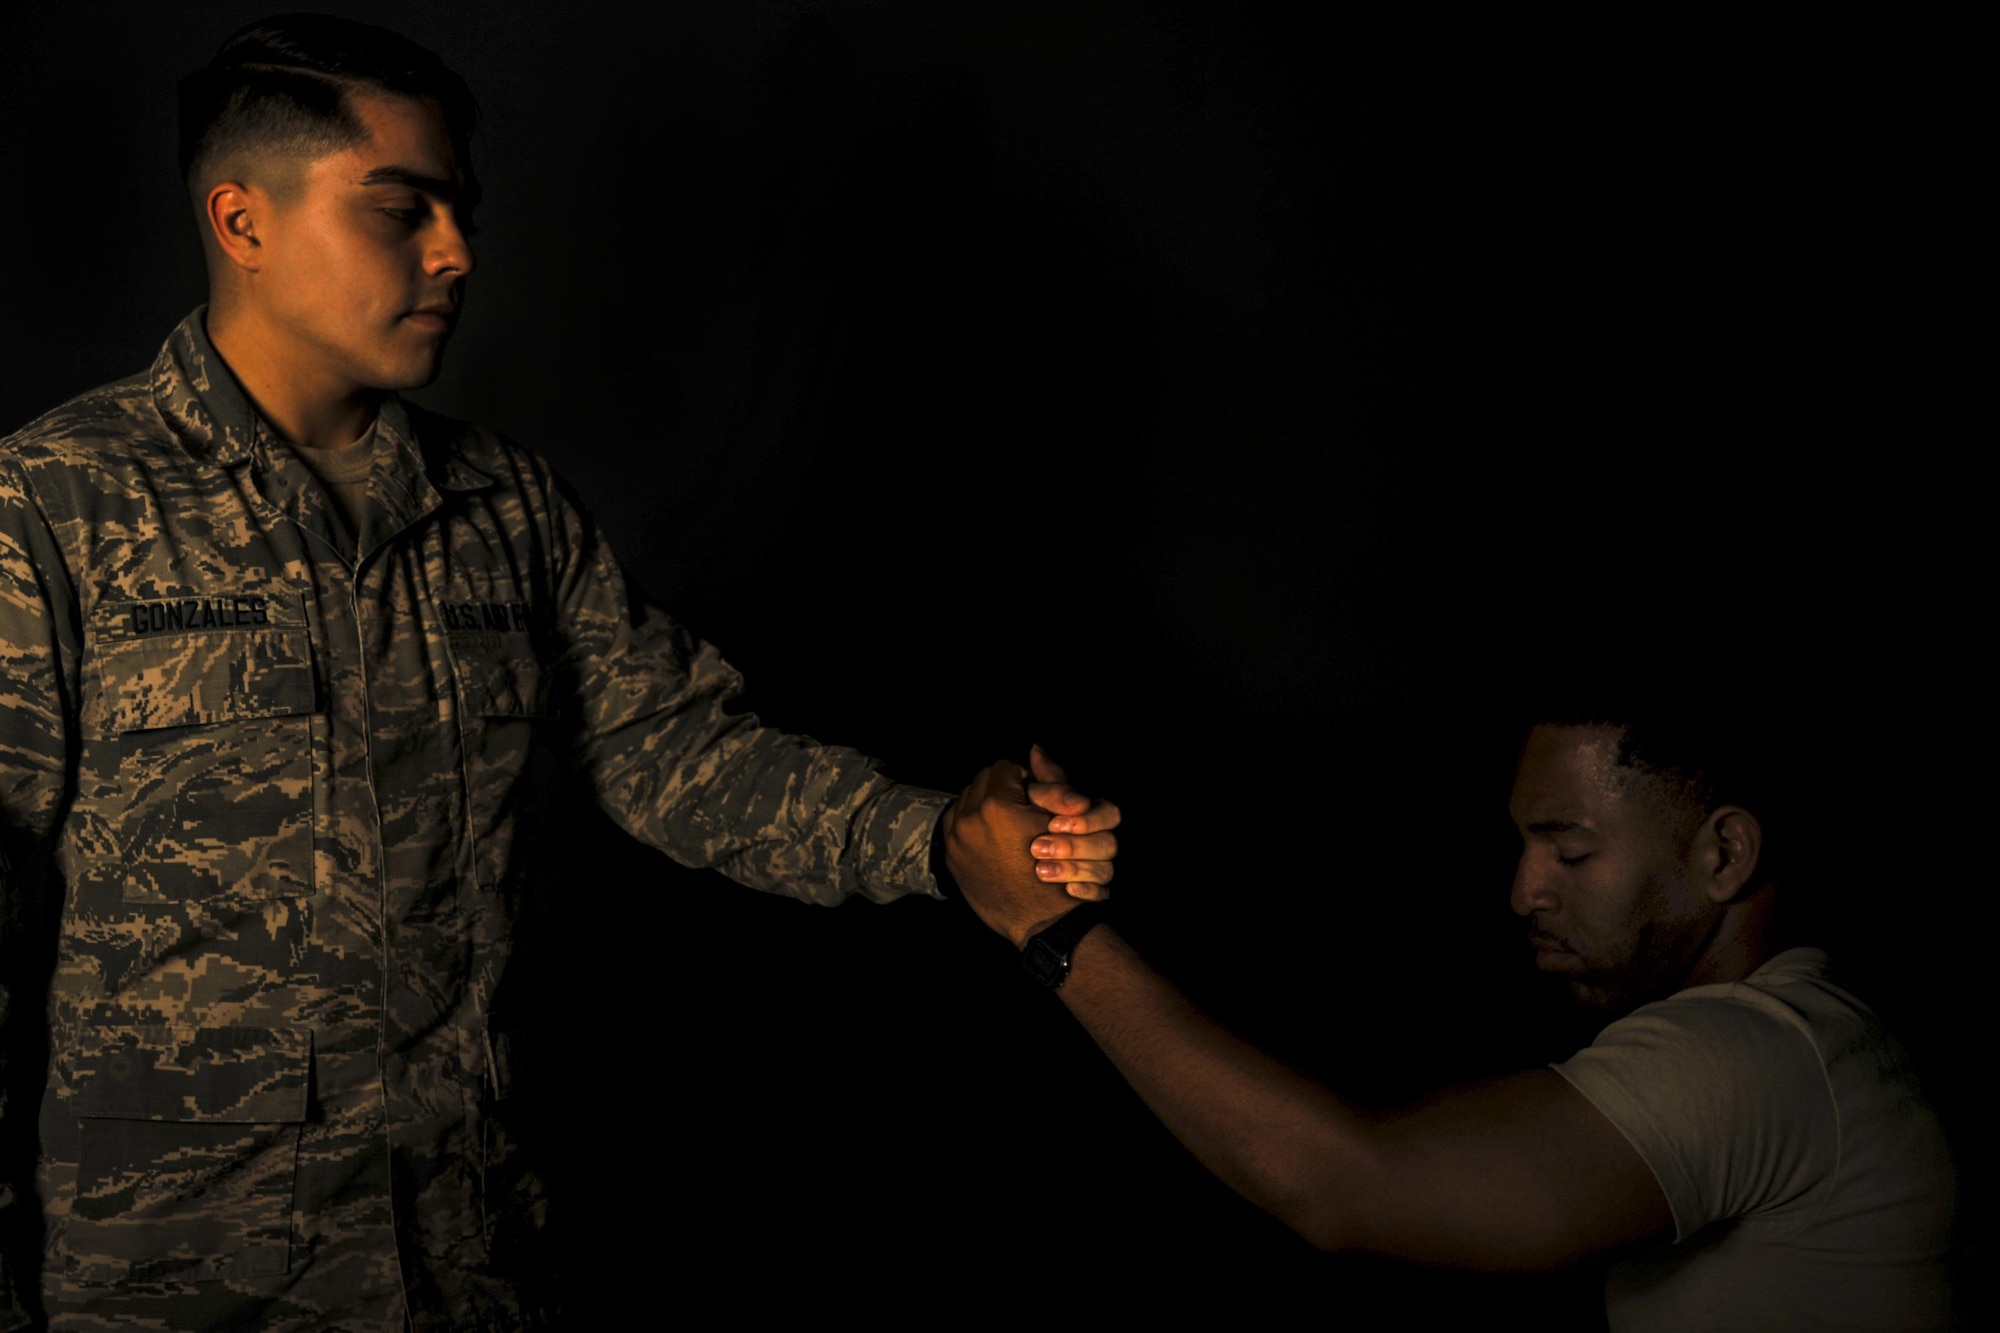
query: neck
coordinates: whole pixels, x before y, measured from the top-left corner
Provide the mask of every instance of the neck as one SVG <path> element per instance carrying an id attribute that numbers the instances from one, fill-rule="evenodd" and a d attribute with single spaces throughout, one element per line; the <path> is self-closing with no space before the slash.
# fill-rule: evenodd
<path id="1" fill-rule="evenodd" d="M 1690 986 L 1743 980 L 1782 949 L 1774 930 L 1775 885 L 1766 885 L 1724 907 L 1715 929 L 1683 985 Z"/>
<path id="2" fill-rule="evenodd" d="M 255 313 L 234 302 L 217 299 L 211 306 L 205 322 L 209 340 L 261 417 L 275 433 L 292 445 L 315 449 L 336 448 L 352 443 L 367 429 L 385 395 L 382 391 L 355 386 L 329 370 L 323 357 L 285 337 Z"/>

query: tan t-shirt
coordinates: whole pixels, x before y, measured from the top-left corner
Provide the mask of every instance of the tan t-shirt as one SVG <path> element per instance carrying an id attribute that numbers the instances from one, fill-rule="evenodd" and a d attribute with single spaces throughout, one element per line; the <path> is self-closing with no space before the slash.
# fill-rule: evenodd
<path id="1" fill-rule="evenodd" d="M 333 498 L 351 536 L 359 534 L 364 526 L 376 436 L 376 426 L 372 423 L 353 443 L 335 448 L 298 448 L 296 452 Z"/>
<path id="2" fill-rule="evenodd" d="M 1938 1120 L 1921 1096 L 1907 1057 L 1872 1012 L 1829 980 L 1825 953 L 1795 948 L 1772 959 L 1741 982 L 1693 987 L 1608 1025 L 1592 1045 L 1554 1068 L 1617 1126 L 1657 1177 L 1674 1217 L 1676 1238 L 1614 1265 L 1606 1284 L 1611 1329 L 1640 1330 L 1931 1329 L 1950 1325 L 1947 1267 L 1956 1180 Z"/>

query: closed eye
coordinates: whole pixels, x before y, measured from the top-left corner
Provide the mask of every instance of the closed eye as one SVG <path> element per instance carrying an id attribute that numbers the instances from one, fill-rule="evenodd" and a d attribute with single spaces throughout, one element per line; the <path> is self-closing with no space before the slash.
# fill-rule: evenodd
<path id="1" fill-rule="evenodd" d="M 431 215 L 431 208 L 418 206 L 414 207 L 385 207 L 377 210 L 403 227 L 416 227 L 422 225 Z M 479 234 L 479 227 L 471 221 L 469 211 L 460 210 L 456 218 L 461 235 L 469 239 Z"/>
<path id="2" fill-rule="evenodd" d="M 1565 866 L 1575 866 L 1590 858 L 1591 853 L 1587 852 L 1572 856 L 1558 855 L 1559 863 Z"/>

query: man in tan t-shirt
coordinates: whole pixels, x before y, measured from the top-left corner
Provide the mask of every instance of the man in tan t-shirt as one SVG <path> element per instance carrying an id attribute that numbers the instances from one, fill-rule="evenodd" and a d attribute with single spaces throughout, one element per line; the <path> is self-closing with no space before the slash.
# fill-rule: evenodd
<path id="1" fill-rule="evenodd" d="M 1392 1115 L 1366 1114 L 1246 1044 L 1197 1012 L 1100 917 L 1040 887 L 1018 841 L 1036 813 L 1018 800 L 955 819 L 947 846 L 951 869 L 982 919 L 1013 941 L 1167 1126 L 1224 1181 L 1319 1246 L 1485 1270 L 1541 1270 L 1611 1258 L 1607 1300 L 1613 1329 L 1923 1329 L 1949 1326 L 1954 1174 L 1943 1136 L 1903 1053 L 1871 1011 L 1829 979 L 1825 955 L 1786 936 L 1779 848 L 1765 839 L 1771 792 L 1701 718 L 1685 711 L 1656 719 L 1615 711 L 1573 714 L 1534 727 L 1523 745 L 1510 810 L 1524 842 L 1511 894 L 1514 911 L 1529 919 L 1538 964 L 1610 1021 L 1593 1044 L 1562 1064 L 1464 1088 Z M 994 789 L 1018 787 L 1019 773 L 1002 764 L 984 775 Z M 1039 837 L 1033 855 L 1061 854 L 1062 838 Z"/>

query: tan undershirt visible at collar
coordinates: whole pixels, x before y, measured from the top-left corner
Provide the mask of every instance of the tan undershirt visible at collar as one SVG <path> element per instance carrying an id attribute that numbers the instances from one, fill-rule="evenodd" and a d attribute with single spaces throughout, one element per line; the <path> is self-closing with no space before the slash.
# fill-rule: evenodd
<path id="1" fill-rule="evenodd" d="M 342 519 L 351 538 L 362 531 L 366 514 L 376 435 L 375 423 L 371 421 L 369 427 L 351 444 L 335 448 L 321 449 L 298 447 L 295 451 L 335 500 Z"/>

